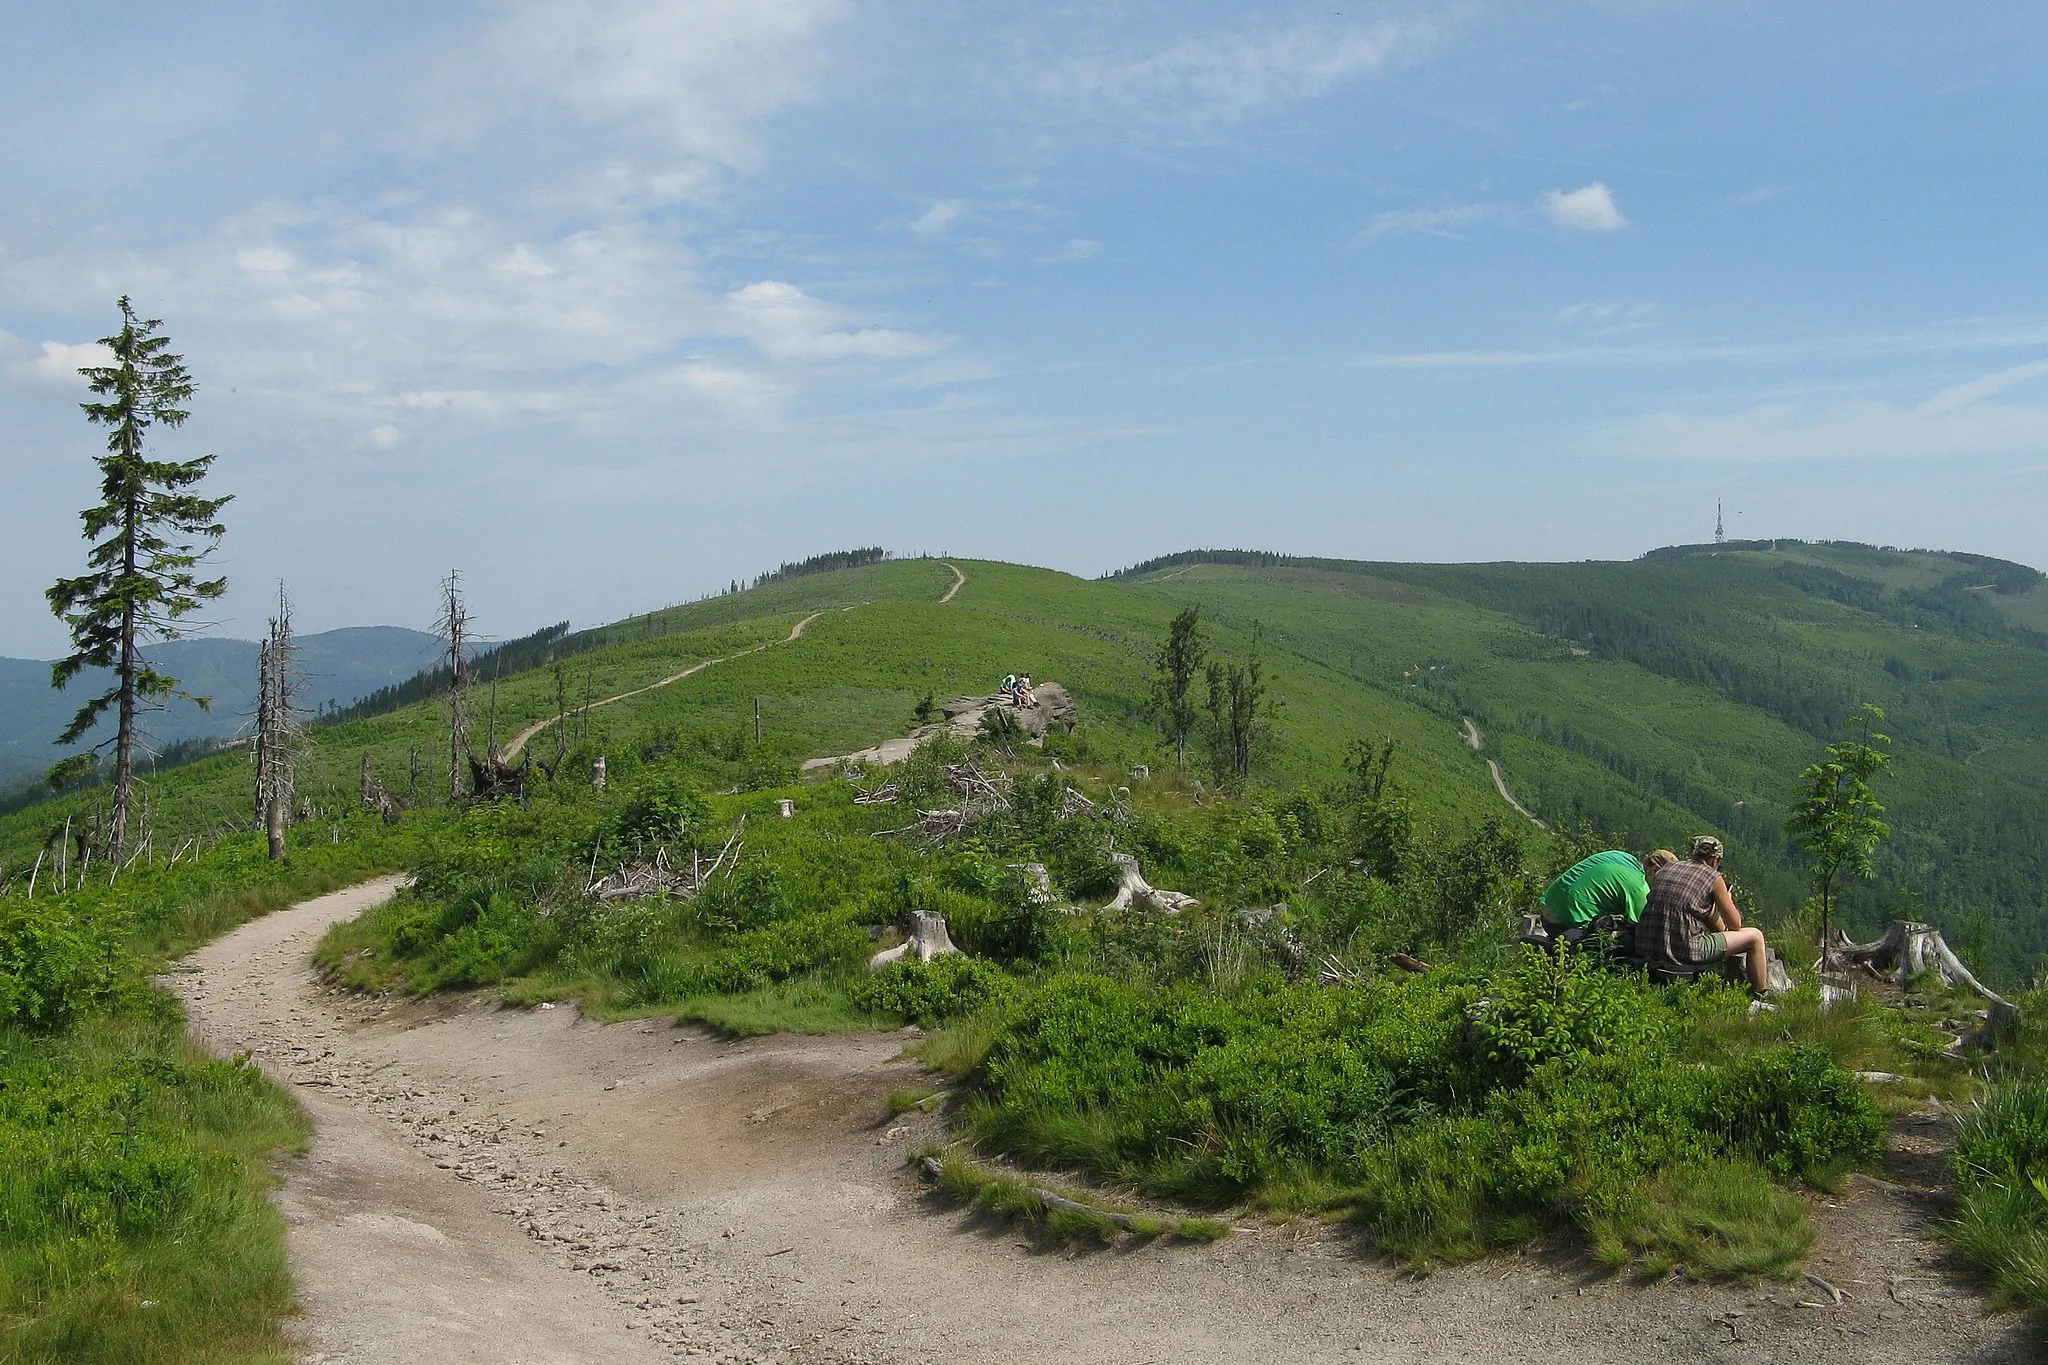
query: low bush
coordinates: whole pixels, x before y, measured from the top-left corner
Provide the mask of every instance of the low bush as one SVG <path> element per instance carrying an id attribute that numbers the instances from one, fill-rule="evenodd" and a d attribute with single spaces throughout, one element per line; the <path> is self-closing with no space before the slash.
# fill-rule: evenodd
<path id="1" fill-rule="evenodd" d="M 63 1027 L 81 1015 L 103 1008 L 135 975 L 127 949 L 129 926 L 125 916 L 113 909 L 82 906 L 70 898 L 55 897 L 43 901 L 0 899 L 0 1024 L 48 1032 Z"/>
<path id="2" fill-rule="evenodd" d="M 91 1018 L 57 1037 L 0 1032 L 0 1358 L 29 1362 L 89 1360 L 147 1362 L 290 1359 L 275 1322 L 292 1304 L 280 1220 L 265 1196 L 265 1156 L 303 1141 L 306 1125 L 293 1103 L 245 1062 L 212 1061 L 189 1050 L 174 1009 L 159 1007 Z"/>
<path id="3" fill-rule="evenodd" d="M 1325 990 L 1262 980 L 1226 996 L 1184 986 L 1145 988 L 1086 974 L 1058 974 L 1002 1006 L 964 1116 L 975 1137 L 1029 1160 L 1088 1170 L 1143 1190 L 1217 1204 L 1246 1199 L 1275 1208 L 1350 1207 L 1385 1247 L 1411 1264 L 1458 1260 L 1559 1227 L 1647 1258 L 1675 1258 L 1702 1272 L 1788 1271 L 1805 1247 L 1796 1203 L 1750 1197 L 1774 1175 L 1822 1182 L 1879 1152 L 1883 1123 L 1863 1088 L 1819 1047 L 1777 1048 L 1718 1065 L 1690 1066 L 1675 1055 L 1675 1034 L 1691 1005 L 1681 994 L 1534 956 L 1495 979 L 1441 973 Z M 1763 1220 L 1791 1217 L 1792 1230 L 1753 1228 L 1709 1256 L 1679 1234 L 1713 1241 L 1717 1220 L 1746 1208 Z M 1692 1173 L 1733 1169 L 1746 1174 L 1703 1185 Z"/>
<path id="4" fill-rule="evenodd" d="M 1013 980 L 995 964 L 961 954 L 948 954 L 923 963 L 913 959 L 900 960 L 853 984 L 849 996 L 860 1009 L 930 1026 L 973 1012 L 1008 994 Z"/>

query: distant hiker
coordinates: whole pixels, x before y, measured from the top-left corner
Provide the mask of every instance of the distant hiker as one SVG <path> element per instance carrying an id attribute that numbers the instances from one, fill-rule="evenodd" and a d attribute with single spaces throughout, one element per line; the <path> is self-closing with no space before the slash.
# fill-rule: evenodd
<path id="1" fill-rule="evenodd" d="M 1724 847 L 1716 837 L 1703 835 L 1693 839 L 1690 858 L 1660 868 L 1655 875 L 1637 934 L 1638 954 L 1647 966 L 1694 971 L 1741 954 L 1754 995 L 1763 996 L 1770 980 L 1766 939 L 1759 929 L 1746 927 L 1720 870 Z"/>
<path id="2" fill-rule="evenodd" d="M 1009 697 L 1015 705 L 1015 695 L 1018 684 L 1018 676 L 1014 674 L 1009 674 L 1004 677 L 998 690 L 998 695 Z"/>
<path id="3" fill-rule="evenodd" d="M 1651 893 L 1644 862 L 1626 851 L 1612 850 L 1590 855 L 1551 882 L 1542 897 L 1543 917 L 1558 928 L 1569 929 L 1590 924 L 1601 916 L 1612 915 L 1631 923 L 1638 921 Z"/>
<path id="4" fill-rule="evenodd" d="M 1032 685 L 1029 675 L 1021 675 L 1017 681 L 1014 696 L 1016 704 L 1020 706 L 1026 706 L 1035 705 L 1035 698 L 1032 692 Z"/>

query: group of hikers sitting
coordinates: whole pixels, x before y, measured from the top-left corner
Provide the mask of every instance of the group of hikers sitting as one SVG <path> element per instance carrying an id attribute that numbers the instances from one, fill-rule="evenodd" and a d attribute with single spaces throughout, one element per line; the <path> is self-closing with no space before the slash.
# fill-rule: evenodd
<path id="1" fill-rule="evenodd" d="M 1035 705 L 1030 675 L 1009 674 L 1005 676 L 999 689 L 998 694 L 1009 698 L 1014 708 Z"/>
<path id="2" fill-rule="evenodd" d="M 1617 937 L 1631 962 L 1661 979 L 1690 978 L 1721 963 L 1740 960 L 1753 994 L 1761 999 L 1770 983 L 1768 952 L 1763 931 L 1746 925 L 1720 870 L 1724 850 L 1720 839 L 1704 834 L 1693 839 L 1689 858 L 1683 859 L 1662 848 L 1642 857 L 1622 850 L 1599 852 L 1581 861 L 1550 883 L 1542 898 L 1544 926 L 1550 938 L 1573 942 L 1603 929 Z"/>

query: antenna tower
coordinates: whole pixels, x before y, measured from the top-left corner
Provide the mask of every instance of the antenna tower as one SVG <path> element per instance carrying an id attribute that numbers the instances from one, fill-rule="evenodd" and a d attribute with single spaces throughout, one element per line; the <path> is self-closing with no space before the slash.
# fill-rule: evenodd
<path id="1" fill-rule="evenodd" d="M 1715 544 L 1721 544 L 1725 542 L 1724 522 L 1721 502 L 1717 499 L 1717 516 L 1714 537 Z"/>

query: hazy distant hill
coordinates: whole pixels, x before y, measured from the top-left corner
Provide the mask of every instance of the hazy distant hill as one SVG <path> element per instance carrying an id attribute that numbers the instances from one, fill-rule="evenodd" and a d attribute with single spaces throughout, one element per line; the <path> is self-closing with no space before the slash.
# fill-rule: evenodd
<path id="1" fill-rule="evenodd" d="M 145 652 L 159 667 L 179 679 L 184 691 L 213 699 L 210 712 L 184 701 L 147 718 L 146 729 L 153 746 L 234 735 L 253 713 L 259 646 L 249 640 L 194 638 L 156 645 Z M 309 711 L 335 709 L 411 676 L 432 663 L 441 645 L 435 636 L 401 627 L 372 626 L 339 629 L 300 637 L 305 683 L 303 696 Z M 0 786 L 40 772 L 62 755 L 52 742 L 82 703 L 106 685 L 104 674 L 86 673 L 61 692 L 51 688 L 49 661 L 0 658 Z"/>

